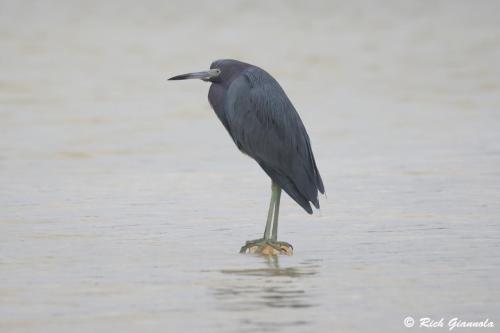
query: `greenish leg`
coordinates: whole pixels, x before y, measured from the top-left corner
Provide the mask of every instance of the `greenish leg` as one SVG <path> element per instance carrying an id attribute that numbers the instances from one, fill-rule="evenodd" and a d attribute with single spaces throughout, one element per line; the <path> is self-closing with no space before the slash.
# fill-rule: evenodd
<path id="1" fill-rule="evenodd" d="M 281 194 L 281 188 L 276 183 L 272 182 L 272 187 L 271 185 L 272 192 L 265 229 L 264 233 L 263 238 L 249 241 L 241 248 L 240 253 L 244 253 L 251 248 L 257 246 L 257 253 L 267 246 L 270 246 L 274 248 L 279 251 L 283 251 L 282 247 L 293 249 L 293 248 L 289 243 L 277 241 L 278 224 L 279 210 Z"/>
<path id="2" fill-rule="evenodd" d="M 272 196 L 275 197 L 274 218 L 273 222 L 272 235 L 271 239 L 274 243 L 275 242 L 277 241 L 278 225 L 279 207 L 280 205 L 281 189 L 278 185 L 273 182 L 272 188 L 273 194 Z"/>
<path id="3" fill-rule="evenodd" d="M 274 182 L 273 182 L 271 187 L 272 191 L 269 208 L 268 211 L 268 215 L 265 229 L 263 237 L 264 241 L 270 239 L 271 233 L 271 229 L 273 217 L 273 213 L 275 209 L 275 204 L 276 200 L 275 193 L 275 189 L 274 191 L 275 186 Z"/>

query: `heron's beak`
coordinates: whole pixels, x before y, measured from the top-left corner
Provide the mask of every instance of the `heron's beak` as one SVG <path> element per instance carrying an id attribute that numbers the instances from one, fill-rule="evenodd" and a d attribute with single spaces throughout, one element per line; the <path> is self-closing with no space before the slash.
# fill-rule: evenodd
<path id="1" fill-rule="evenodd" d="M 211 69 L 207 71 L 196 72 L 178 75 L 170 78 L 167 80 L 176 80 L 195 79 L 200 79 L 206 81 L 218 76 L 220 74 L 220 70 L 216 69 Z"/>

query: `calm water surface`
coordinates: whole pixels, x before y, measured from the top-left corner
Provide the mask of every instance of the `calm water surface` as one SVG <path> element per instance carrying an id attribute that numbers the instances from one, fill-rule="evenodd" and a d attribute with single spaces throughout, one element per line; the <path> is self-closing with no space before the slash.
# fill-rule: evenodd
<path id="1" fill-rule="evenodd" d="M 221 2 L 215 9 L 212 2 L 87 2 L 78 6 L 63 2 L 1 1 L 0 6 L 0 298 L 0 331 L 5 332 L 137 332 L 154 331 L 219 332 L 402 332 L 405 316 L 471 320 L 491 319 L 500 327 L 500 112 L 500 27 L 498 2 L 476 1 L 354 3 L 332 2 Z M 165 82 L 167 76 L 206 68 L 214 58 L 231 57 L 259 64 L 279 79 L 306 123 L 328 194 L 319 213 L 309 217 L 287 197 L 283 197 L 279 238 L 295 245 L 293 257 L 265 258 L 237 254 L 244 240 L 257 238 L 263 231 L 271 184 L 255 162 L 238 153 L 207 103 L 208 84 L 200 82 Z"/>

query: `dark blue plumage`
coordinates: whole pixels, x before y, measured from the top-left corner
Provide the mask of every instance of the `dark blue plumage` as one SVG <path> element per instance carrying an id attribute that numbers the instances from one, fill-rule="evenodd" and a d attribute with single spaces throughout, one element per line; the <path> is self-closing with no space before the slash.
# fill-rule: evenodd
<path id="1" fill-rule="evenodd" d="M 307 132 L 297 112 L 281 87 L 275 79 L 259 67 L 235 60 L 226 59 L 214 61 L 208 71 L 190 73 L 174 76 L 168 80 L 200 79 L 212 83 L 208 95 L 210 104 L 240 151 L 255 159 L 272 180 L 272 193 L 263 238 L 247 241 L 239 253 L 259 253 L 267 255 L 281 253 L 290 255 L 294 250 L 290 243 L 277 241 L 280 200 L 282 189 L 310 214 L 312 214 L 311 203 L 319 209 L 318 192 L 324 193 L 324 186 L 316 164 Z"/>
<path id="2" fill-rule="evenodd" d="M 219 60 L 212 63 L 211 69 L 220 69 L 221 73 L 218 77 L 211 79 L 212 84 L 208 96 L 211 106 L 239 149 L 254 159 L 270 177 L 275 182 L 309 213 L 313 213 L 309 202 L 319 209 L 318 192 L 324 193 L 324 186 L 316 164 L 307 132 L 296 110 L 277 81 L 265 71 L 258 67 L 234 60 Z"/>

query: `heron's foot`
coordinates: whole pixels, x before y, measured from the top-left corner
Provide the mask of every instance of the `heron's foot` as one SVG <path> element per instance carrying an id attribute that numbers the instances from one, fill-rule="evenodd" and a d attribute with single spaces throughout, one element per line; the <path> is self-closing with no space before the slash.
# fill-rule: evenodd
<path id="1" fill-rule="evenodd" d="M 286 242 L 277 241 L 262 239 L 257 239 L 255 240 L 247 241 L 245 245 L 241 248 L 240 253 L 244 253 L 257 254 L 269 256 L 275 256 L 280 254 L 289 255 L 293 255 L 293 246 Z"/>

